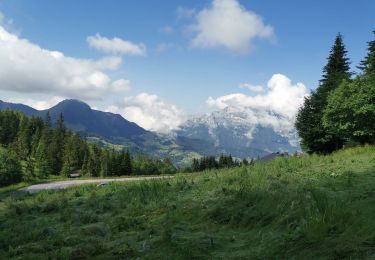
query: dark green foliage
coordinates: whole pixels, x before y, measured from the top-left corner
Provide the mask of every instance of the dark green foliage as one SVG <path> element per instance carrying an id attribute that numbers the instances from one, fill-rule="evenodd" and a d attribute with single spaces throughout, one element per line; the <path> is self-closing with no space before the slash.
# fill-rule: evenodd
<path id="1" fill-rule="evenodd" d="M 343 80 L 349 80 L 351 76 L 349 59 L 346 56 L 347 52 L 343 43 L 340 33 L 336 38 L 326 65 L 323 70 L 323 75 L 319 86 L 315 92 L 312 92 L 310 96 L 306 98 L 303 106 L 299 110 L 296 120 L 296 128 L 302 140 L 301 143 L 302 147 L 309 153 L 315 153 L 324 154 L 329 153 L 342 147 L 344 141 L 341 136 L 336 134 L 337 133 L 323 126 L 323 113 L 327 105 L 327 100 L 330 93 L 338 87 Z"/>
<path id="2" fill-rule="evenodd" d="M 126 175 L 131 175 L 133 173 L 133 169 L 131 156 L 129 152 L 130 151 L 126 151 L 124 155 L 122 164 L 121 164 L 123 171 Z"/>
<path id="3" fill-rule="evenodd" d="M 47 113 L 44 120 L 34 117 L 27 117 L 21 113 L 6 110 L 0 112 L 0 145 L 7 148 L 5 153 L 12 154 L 17 161 L 22 162 L 22 175 L 24 180 L 28 181 L 47 178 L 52 175 L 59 175 L 68 177 L 73 173 L 95 177 L 102 176 L 116 176 L 138 174 L 146 175 L 149 174 L 171 174 L 176 172 L 177 170 L 169 159 L 162 160 L 158 160 L 146 157 L 139 157 L 134 161 L 128 151 L 117 152 L 102 148 L 96 144 L 87 142 L 78 135 L 66 129 L 64 125 L 64 118 L 61 113 L 53 128 L 49 113 Z M 13 180 L 21 181 L 20 177 Z"/>
<path id="4" fill-rule="evenodd" d="M 173 165 L 169 159 L 160 160 L 151 158 L 146 156 L 142 156 L 138 155 L 134 160 L 132 164 L 132 172 L 136 175 L 143 175 L 147 174 L 150 175 L 171 174 L 175 174 L 177 171 L 176 167 Z"/>
<path id="5" fill-rule="evenodd" d="M 375 73 L 375 40 L 368 42 L 368 52 L 365 58 L 361 61 L 359 67 L 358 65 L 359 70 L 360 68 L 364 74 Z M 375 30 L 373 32 L 375 35 Z"/>
<path id="6" fill-rule="evenodd" d="M 7 145 L 14 141 L 18 132 L 19 128 L 20 121 L 20 117 L 19 113 L 7 110 L 2 112 L 2 114 L 0 118 L 0 144 Z"/>
<path id="7" fill-rule="evenodd" d="M 230 155 L 227 156 L 222 154 L 219 158 L 218 160 L 213 156 L 201 157 L 203 158 L 198 159 L 194 158 L 192 162 L 191 169 L 189 170 L 185 170 L 185 172 L 196 172 L 200 171 L 216 169 L 229 168 L 237 167 L 245 165 L 245 166 L 249 165 L 249 161 L 245 159 L 241 162 L 233 159 L 234 158 Z"/>
<path id="8" fill-rule="evenodd" d="M 7 151 L 7 150 L 0 147 L 0 187 L 20 182 L 22 179 L 22 171 L 21 166 L 16 157 L 13 153 Z"/>
<path id="9" fill-rule="evenodd" d="M 343 79 L 347 79 L 351 77 L 350 66 L 350 62 L 348 57 L 347 59 L 347 51 L 343 42 L 341 34 L 338 34 L 335 39 L 335 42 L 331 50 L 327 63 L 323 69 L 323 73 L 321 82 L 320 91 L 326 93 L 336 89 L 337 85 L 340 84 Z"/>
<path id="10" fill-rule="evenodd" d="M 324 127 L 330 131 L 344 138 L 348 144 L 353 144 L 358 143 L 363 144 L 368 143 L 375 144 L 375 40 L 368 42 L 368 52 L 366 56 L 361 62 L 359 67 L 362 71 L 362 74 L 357 76 L 353 81 L 346 80 L 339 85 L 339 87 L 330 94 L 327 105 L 324 111 Z"/>
<path id="11" fill-rule="evenodd" d="M 324 114 L 324 119 L 325 127 L 343 137 L 348 141 L 354 141 L 362 144 L 369 143 L 375 143 L 375 73 L 370 73 L 367 75 L 361 75 L 351 82 L 347 81 L 343 82 L 329 97 L 328 104 Z"/>
<path id="12" fill-rule="evenodd" d="M 56 175 L 58 175 L 63 165 L 63 161 L 64 149 L 61 149 L 61 147 L 64 147 L 64 143 L 66 138 L 65 136 L 66 134 L 66 129 L 65 129 L 63 116 L 61 113 L 57 121 L 56 126 L 51 137 L 51 140 L 49 152 L 53 155 L 51 158 L 52 172 Z"/>

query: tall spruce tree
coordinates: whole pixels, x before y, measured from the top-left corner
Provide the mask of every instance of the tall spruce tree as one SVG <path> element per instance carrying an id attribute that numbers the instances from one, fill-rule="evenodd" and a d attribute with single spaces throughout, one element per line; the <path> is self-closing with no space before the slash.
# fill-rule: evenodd
<path id="1" fill-rule="evenodd" d="M 361 61 L 359 66 L 356 67 L 360 69 L 361 69 L 364 74 L 375 73 L 375 40 L 371 40 L 373 41 L 368 42 L 367 54 L 365 58 Z M 375 35 L 375 30 L 373 32 Z"/>
<path id="2" fill-rule="evenodd" d="M 131 175 L 133 172 L 132 161 L 131 156 L 128 150 L 127 150 L 125 154 L 124 155 L 124 166 L 125 164 L 124 168 L 125 170 L 124 174 L 127 175 Z"/>
<path id="3" fill-rule="evenodd" d="M 368 143 L 373 144 L 375 143 L 375 126 L 374 128 L 375 117 L 375 40 L 368 42 L 367 54 L 357 67 L 362 70 L 362 73 L 353 80 L 343 82 L 334 92 L 330 94 L 323 118 L 323 122 L 326 128 L 329 128 L 343 136 L 353 144 L 357 143 L 364 144 Z"/>
<path id="4" fill-rule="evenodd" d="M 50 145 L 52 137 L 51 120 L 49 113 L 47 113 L 43 126 L 43 127 L 39 141 L 36 151 L 35 160 L 35 170 L 37 177 L 42 178 L 44 178 L 53 173 L 52 156 L 50 152 Z"/>
<path id="5" fill-rule="evenodd" d="M 105 177 L 109 175 L 110 164 L 109 155 L 110 157 L 109 152 L 108 150 L 104 150 L 101 154 L 101 158 L 100 159 L 101 163 L 100 168 L 100 175 L 101 177 Z"/>
<path id="6" fill-rule="evenodd" d="M 345 46 L 340 33 L 336 37 L 335 42 L 332 48 L 326 65 L 323 70 L 322 79 L 317 90 L 305 99 L 305 103 L 299 110 L 296 120 L 296 128 L 302 140 L 302 147 L 306 152 L 324 154 L 329 153 L 337 149 L 341 148 L 344 142 L 343 138 L 335 133 L 324 127 L 323 122 L 323 114 L 326 107 L 329 94 L 338 87 L 343 80 L 349 80 L 352 74 L 350 71 L 350 64 Z"/>
<path id="7" fill-rule="evenodd" d="M 62 114 L 61 113 L 56 123 L 56 126 L 53 132 L 53 136 L 51 138 L 50 149 L 51 157 L 51 161 L 54 174 L 59 174 L 63 167 L 64 145 L 66 130 L 64 124 L 64 119 Z"/>

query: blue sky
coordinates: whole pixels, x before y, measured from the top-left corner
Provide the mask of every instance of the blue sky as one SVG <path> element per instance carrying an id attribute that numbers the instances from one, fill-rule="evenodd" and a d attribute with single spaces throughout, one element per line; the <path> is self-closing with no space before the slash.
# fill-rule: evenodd
<path id="1" fill-rule="evenodd" d="M 131 103 L 131 98 L 143 93 L 156 95 L 157 99 L 174 106 L 185 114 L 205 112 L 210 110 L 206 103 L 208 97 L 216 98 L 234 93 L 242 93 L 249 96 L 260 95 L 238 86 L 242 83 L 267 87 L 267 81 L 275 74 L 279 73 L 289 78 L 293 83 L 302 82 L 308 90 L 316 87 L 335 36 L 338 32 L 342 33 L 354 67 L 365 54 L 367 41 L 372 39 L 371 31 L 375 28 L 375 0 L 344 1 L 340 0 L 289 1 L 233 0 L 173 0 L 154 1 L 148 0 L 126 1 L 102 0 L 80 1 L 72 0 L 58 1 L 2 0 L 0 4 L 0 10 L 3 15 L 2 24 L 6 31 L 47 50 L 58 51 L 69 57 L 94 60 L 109 56 L 120 56 L 123 62 L 116 68 L 105 72 L 112 80 L 125 79 L 130 81 L 130 89 L 114 94 L 102 95 L 100 99 L 82 96 L 82 99 L 101 109 L 117 107 L 117 111 L 121 113 L 120 104 L 124 103 L 124 97 Z M 229 47 L 219 43 L 207 46 L 202 43 L 194 45 L 193 43 L 201 31 L 191 28 L 199 24 L 199 16 L 204 10 L 208 12 L 213 9 L 214 1 L 232 1 L 239 5 L 243 12 L 252 14 L 261 19 L 263 29 L 272 28 L 272 33 L 260 36 L 264 30 L 242 41 L 247 45 L 239 51 L 237 47 Z M 88 45 L 87 37 L 97 35 L 111 39 L 115 37 L 131 42 L 136 45 L 143 44 L 146 50 L 144 55 L 128 55 L 129 53 L 105 53 Z M 51 91 L 28 91 L 21 88 L 15 92 L 0 88 L 2 99 L 14 100 L 35 99 L 48 99 L 52 100 L 54 96 L 69 97 L 69 91 L 55 93 Z M 219 41 L 226 37 L 224 32 Z M 73 93 L 72 97 L 81 97 Z M 241 38 L 241 30 L 237 35 Z M 249 27 L 255 26 L 249 22 Z"/>

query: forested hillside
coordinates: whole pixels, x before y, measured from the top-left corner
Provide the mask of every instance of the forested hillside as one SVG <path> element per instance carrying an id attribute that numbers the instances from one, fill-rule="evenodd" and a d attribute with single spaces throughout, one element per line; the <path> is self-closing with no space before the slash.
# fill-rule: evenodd
<path id="1" fill-rule="evenodd" d="M 78 134 L 66 129 L 62 114 L 58 119 L 55 127 L 51 128 L 51 120 L 48 113 L 45 119 L 37 117 L 28 117 L 21 113 L 8 110 L 0 111 L 0 162 L 2 167 L 0 169 L 0 186 L 16 183 L 22 180 L 26 181 L 30 181 L 38 179 L 45 179 L 52 175 L 59 176 L 68 176 L 72 173 L 79 173 L 80 175 L 96 177 L 117 176 L 123 175 L 162 174 L 168 174 L 175 173 L 176 169 L 169 159 L 161 160 L 157 160 L 144 156 L 137 156 L 133 158 L 128 151 L 123 150 L 119 152 L 113 150 L 102 148 L 94 143 L 89 143 L 81 138 Z"/>

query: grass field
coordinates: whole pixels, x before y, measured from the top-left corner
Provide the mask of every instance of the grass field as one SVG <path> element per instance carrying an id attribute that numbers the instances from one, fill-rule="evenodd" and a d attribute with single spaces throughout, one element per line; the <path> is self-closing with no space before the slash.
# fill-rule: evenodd
<path id="1" fill-rule="evenodd" d="M 118 259 L 281 259 L 289 258 L 300 259 L 375 259 L 375 147 L 363 147 L 344 150 L 326 157 L 306 156 L 295 158 L 280 158 L 270 162 L 249 167 L 215 171 L 186 175 L 176 175 L 175 179 L 145 181 L 134 183 L 111 184 L 106 186 L 82 186 L 63 191 L 52 191 L 18 197 L 0 197 L 0 258 L 53 259 L 111 258 Z"/>

